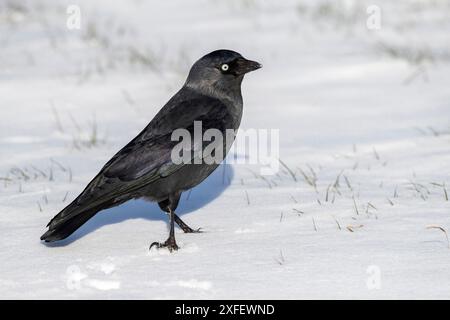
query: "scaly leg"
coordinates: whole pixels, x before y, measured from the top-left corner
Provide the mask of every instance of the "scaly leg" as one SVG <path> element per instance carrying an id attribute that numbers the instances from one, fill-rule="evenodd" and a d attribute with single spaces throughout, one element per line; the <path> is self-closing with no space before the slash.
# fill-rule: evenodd
<path id="1" fill-rule="evenodd" d="M 174 214 L 175 221 L 180 228 L 186 233 L 202 233 L 201 228 L 199 228 L 195 230 L 190 227 L 184 222 L 181 219 L 178 215 Z"/>
<path id="2" fill-rule="evenodd" d="M 169 208 L 170 229 L 169 233 L 169 237 L 164 243 L 154 242 L 150 245 L 149 250 L 154 246 L 159 249 L 160 248 L 167 248 L 171 252 L 175 250 L 178 250 L 178 245 L 176 244 L 174 232 L 175 213 Z"/>

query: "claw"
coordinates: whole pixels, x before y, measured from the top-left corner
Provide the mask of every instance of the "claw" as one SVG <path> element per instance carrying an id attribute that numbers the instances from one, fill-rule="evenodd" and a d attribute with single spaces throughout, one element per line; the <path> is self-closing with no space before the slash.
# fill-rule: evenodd
<path id="1" fill-rule="evenodd" d="M 183 233 L 201 233 L 204 231 L 201 231 L 202 228 L 195 229 L 195 230 L 189 227 L 185 228 L 183 228 L 181 229 L 185 232 Z"/>
<path id="2" fill-rule="evenodd" d="M 153 242 L 149 247 L 149 251 L 151 250 L 153 246 L 156 246 L 158 250 L 161 246 L 161 243 L 157 242 Z"/>
<path id="3" fill-rule="evenodd" d="M 175 241 L 171 239 L 168 239 L 165 243 L 154 242 L 150 245 L 149 250 L 151 250 L 153 246 L 156 246 L 157 249 L 163 248 L 167 248 L 170 252 L 175 251 L 177 251 L 179 248 Z"/>

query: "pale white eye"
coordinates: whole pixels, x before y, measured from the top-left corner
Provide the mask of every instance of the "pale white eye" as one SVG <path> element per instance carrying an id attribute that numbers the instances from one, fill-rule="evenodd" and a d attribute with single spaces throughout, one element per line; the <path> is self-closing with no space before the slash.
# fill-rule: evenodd
<path id="1" fill-rule="evenodd" d="M 224 71 L 228 71 L 229 67 L 228 64 L 222 64 L 221 66 L 221 70 Z"/>

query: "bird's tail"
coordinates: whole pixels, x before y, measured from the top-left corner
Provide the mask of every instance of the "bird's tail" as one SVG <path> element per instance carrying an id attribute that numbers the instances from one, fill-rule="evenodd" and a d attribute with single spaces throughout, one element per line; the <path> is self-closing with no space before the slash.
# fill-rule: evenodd
<path id="1" fill-rule="evenodd" d="M 80 215 L 78 215 L 59 224 L 55 227 L 50 227 L 48 231 L 43 234 L 40 239 L 46 242 L 52 242 L 64 239 L 68 237 L 93 216 L 98 212 L 96 211 L 87 211 Z"/>
<path id="2" fill-rule="evenodd" d="M 74 232 L 81 226 L 96 214 L 101 208 L 96 207 L 85 210 L 76 205 L 76 200 L 65 208 L 52 219 L 47 226 L 49 227 L 49 230 L 42 235 L 40 239 L 46 242 L 52 242 L 64 239 L 71 235 Z"/>

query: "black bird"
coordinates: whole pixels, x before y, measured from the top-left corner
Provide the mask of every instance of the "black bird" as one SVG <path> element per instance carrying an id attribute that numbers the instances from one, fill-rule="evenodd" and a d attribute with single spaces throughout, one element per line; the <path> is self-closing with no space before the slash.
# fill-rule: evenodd
<path id="1" fill-rule="evenodd" d="M 227 129 L 237 130 L 241 121 L 243 105 L 241 90 L 241 84 L 245 74 L 261 67 L 259 63 L 245 59 L 239 53 L 229 50 L 217 50 L 206 55 L 194 63 L 183 87 L 164 106 L 142 132 L 111 158 L 77 198 L 53 218 L 48 224 L 49 230 L 41 236 L 41 240 L 51 242 L 63 239 L 70 235 L 99 211 L 116 206 L 132 199 L 141 198 L 157 202 L 162 210 L 168 213 L 170 224 L 169 238 L 163 243 L 153 242 L 150 247 L 167 247 L 170 251 L 178 249 L 174 235 L 174 223 L 176 222 L 185 233 L 200 232 L 191 228 L 175 214 L 182 192 L 199 184 L 218 167 L 218 163 L 209 164 L 186 163 L 177 164 L 172 160 L 171 153 L 178 141 L 172 141 L 172 132 L 177 129 L 186 129 L 192 136 L 194 132 L 194 121 L 201 121 L 203 132 L 209 129 L 218 129 L 224 136 Z M 223 141 L 223 156 L 221 162 L 232 145 Z"/>

